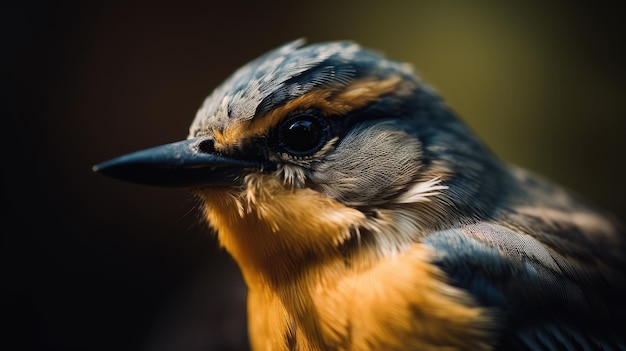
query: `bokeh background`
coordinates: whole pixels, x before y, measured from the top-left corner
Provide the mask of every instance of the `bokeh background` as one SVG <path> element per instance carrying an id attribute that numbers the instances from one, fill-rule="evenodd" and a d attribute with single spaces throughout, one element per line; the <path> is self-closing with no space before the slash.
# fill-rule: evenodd
<path id="1" fill-rule="evenodd" d="M 415 65 L 423 78 L 434 86 L 501 158 L 543 174 L 588 197 L 624 219 L 626 112 L 625 28 L 623 17 L 617 6 L 595 2 L 409 1 L 224 1 L 220 2 L 156 1 L 29 1 L 4 1 L 1 8 L 2 135 L 0 297 L 0 348 L 7 350 L 245 350 L 245 293 L 238 271 L 200 219 L 196 202 L 187 191 L 137 186 L 116 181 L 91 173 L 92 164 L 135 150 L 184 138 L 191 120 L 204 97 L 236 68 L 266 51 L 302 36 L 312 42 L 349 39 Z"/>

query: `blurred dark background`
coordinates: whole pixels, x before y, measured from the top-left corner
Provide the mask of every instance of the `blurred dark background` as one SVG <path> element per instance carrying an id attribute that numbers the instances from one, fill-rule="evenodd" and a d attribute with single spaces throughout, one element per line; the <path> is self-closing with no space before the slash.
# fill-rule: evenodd
<path id="1" fill-rule="evenodd" d="M 0 348 L 7 350 L 237 350 L 246 348 L 244 291 L 238 271 L 200 219 L 197 204 L 187 191 L 134 186 L 91 173 L 91 165 L 134 150 L 186 138 L 187 128 L 204 97 L 235 69 L 268 50 L 302 36 L 313 42 L 350 38 L 395 58 L 413 63 L 424 79 L 431 83 L 501 158 L 551 177 L 625 219 L 625 158 L 623 142 L 626 138 L 626 66 L 623 16 L 616 6 L 598 3 L 490 2 L 405 2 L 273 1 L 272 5 L 242 0 L 227 2 L 108 1 L 98 2 L 5 1 L 1 6 L 2 147 L 0 308 Z"/>

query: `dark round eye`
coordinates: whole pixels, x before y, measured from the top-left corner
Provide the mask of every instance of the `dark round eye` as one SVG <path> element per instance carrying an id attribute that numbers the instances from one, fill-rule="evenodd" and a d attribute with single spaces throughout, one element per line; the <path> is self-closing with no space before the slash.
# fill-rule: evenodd
<path id="1" fill-rule="evenodd" d="M 310 114 L 298 114 L 288 118 L 280 124 L 278 132 L 278 139 L 279 147 L 288 153 L 297 156 L 306 156 L 311 155 L 320 150 L 328 138 L 328 125 L 325 120 L 317 116 Z"/>

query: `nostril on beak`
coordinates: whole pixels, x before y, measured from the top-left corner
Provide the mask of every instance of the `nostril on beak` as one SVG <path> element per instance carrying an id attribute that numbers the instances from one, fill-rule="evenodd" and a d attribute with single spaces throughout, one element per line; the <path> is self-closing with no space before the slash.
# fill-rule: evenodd
<path id="1" fill-rule="evenodd" d="M 205 139 L 207 140 L 204 140 L 198 144 L 198 151 L 204 153 L 215 153 L 214 141 L 210 139 Z"/>

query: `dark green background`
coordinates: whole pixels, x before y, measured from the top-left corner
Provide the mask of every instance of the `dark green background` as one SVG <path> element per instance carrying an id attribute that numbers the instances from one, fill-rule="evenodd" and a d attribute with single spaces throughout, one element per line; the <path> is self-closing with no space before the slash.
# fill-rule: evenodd
<path id="1" fill-rule="evenodd" d="M 303 36 L 311 42 L 349 39 L 413 64 L 424 79 L 434 86 L 501 158 L 543 174 L 579 192 L 624 218 L 624 162 L 626 69 L 623 15 L 609 3 L 550 2 L 425 1 L 321 1 L 227 2 L 147 1 L 77 2 L 22 1 L 1 5 L 2 133 L 2 235 L 0 279 L 1 328 L 0 347 L 18 342 L 20 349 L 63 350 L 205 350 L 240 349 L 246 345 L 244 293 L 237 268 L 219 248 L 199 217 L 196 203 L 186 191 L 135 186 L 92 174 L 91 165 L 134 150 L 186 138 L 188 126 L 205 96 L 235 69 L 273 47 Z"/>

